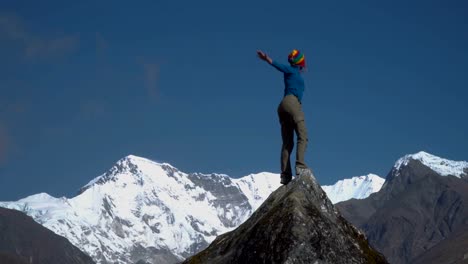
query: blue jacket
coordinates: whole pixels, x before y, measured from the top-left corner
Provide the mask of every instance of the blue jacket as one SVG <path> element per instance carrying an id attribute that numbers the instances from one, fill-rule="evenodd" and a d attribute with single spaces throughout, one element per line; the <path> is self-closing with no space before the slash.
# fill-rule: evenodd
<path id="1" fill-rule="evenodd" d="M 284 73 L 284 83 L 285 85 L 284 96 L 291 94 L 296 96 L 299 102 L 301 103 L 305 86 L 304 80 L 301 74 L 299 66 L 294 66 L 286 65 L 273 61 L 271 65 L 280 71 Z"/>

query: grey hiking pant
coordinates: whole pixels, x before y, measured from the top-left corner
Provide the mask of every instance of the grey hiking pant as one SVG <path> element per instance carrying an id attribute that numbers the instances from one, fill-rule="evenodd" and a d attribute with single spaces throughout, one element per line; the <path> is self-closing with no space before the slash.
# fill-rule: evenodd
<path id="1" fill-rule="evenodd" d="M 292 175 L 290 160 L 291 153 L 294 146 L 294 131 L 297 137 L 296 160 L 295 168 L 307 168 L 304 159 L 305 152 L 308 140 L 304 116 L 301 105 L 295 95 L 286 95 L 278 106 L 278 114 L 281 127 L 282 142 L 281 157 L 281 176 L 287 177 Z"/>

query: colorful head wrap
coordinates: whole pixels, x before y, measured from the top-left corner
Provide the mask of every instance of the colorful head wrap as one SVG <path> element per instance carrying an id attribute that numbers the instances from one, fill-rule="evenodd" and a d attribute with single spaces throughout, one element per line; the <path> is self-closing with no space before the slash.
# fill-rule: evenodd
<path id="1" fill-rule="evenodd" d="M 305 58 L 304 54 L 299 51 L 295 49 L 288 55 L 288 60 L 291 65 L 297 65 L 303 67 L 305 67 Z"/>

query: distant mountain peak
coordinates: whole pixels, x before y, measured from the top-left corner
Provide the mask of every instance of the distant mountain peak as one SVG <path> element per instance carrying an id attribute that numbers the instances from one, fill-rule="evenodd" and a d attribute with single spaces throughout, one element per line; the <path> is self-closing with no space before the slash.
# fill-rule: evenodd
<path id="1" fill-rule="evenodd" d="M 20 200 L 18 201 L 25 202 L 32 201 L 36 202 L 39 201 L 43 202 L 44 201 L 54 200 L 58 199 L 44 192 L 36 194 L 32 195 L 31 195 Z"/>
<path id="2" fill-rule="evenodd" d="M 117 160 L 117 164 L 121 162 L 122 163 L 133 164 L 138 166 L 139 165 L 151 164 L 152 165 L 158 165 L 164 167 L 175 168 L 175 167 L 168 163 L 164 162 L 160 162 L 156 161 L 146 158 L 131 154 L 128 155 L 118 161 Z"/>
<path id="3" fill-rule="evenodd" d="M 371 194 L 379 191 L 386 180 L 375 174 L 368 174 L 368 175 L 352 177 L 351 179 L 346 179 L 340 180 L 333 185 L 326 185 L 322 186 L 323 189 L 327 194 L 329 198 L 333 203 L 337 203 L 343 201 L 353 198 L 358 199 L 362 199 L 366 198 Z"/>
<path id="4" fill-rule="evenodd" d="M 123 175 L 130 175 L 133 177 L 139 177 L 138 181 L 143 185 L 142 173 L 146 168 L 155 166 L 159 167 L 169 175 L 173 175 L 180 171 L 169 163 L 162 163 L 158 162 L 145 158 L 130 154 L 118 160 L 108 171 L 101 175 L 95 178 L 89 182 L 81 188 L 78 194 L 82 193 L 94 185 L 101 185 L 106 183 L 110 181 L 115 181 L 116 177 L 120 177 Z"/>
<path id="5" fill-rule="evenodd" d="M 138 160 L 142 159 L 147 160 L 147 159 L 142 157 L 131 154 L 128 155 L 122 159 Z"/>
<path id="6" fill-rule="evenodd" d="M 424 165 L 428 167 L 439 174 L 443 176 L 447 176 L 451 175 L 460 178 L 468 176 L 468 162 L 464 161 L 455 161 L 442 158 L 426 152 L 421 150 L 420 152 L 413 154 L 406 155 L 398 160 L 394 166 L 394 170 L 399 171 L 404 167 L 408 165 L 412 160 L 420 161 Z M 398 176 L 398 173 L 395 175 Z"/>
<path id="7" fill-rule="evenodd" d="M 422 151 L 414 154 L 407 155 L 398 160 L 387 176 L 386 182 L 380 191 L 366 199 L 358 200 L 351 200 L 338 204 L 340 211 L 346 218 L 365 231 L 371 243 L 385 254 L 390 263 L 400 264 L 405 263 L 458 263 L 453 258 L 457 252 L 464 253 L 463 249 L 467 248 L 468 243 L 463 244 L 464 239 L 459 240 L 457 236 L 462 233 L 468 218 L 468 212 L 465 208 L 468 200 L 467 162 L 447 160 Z M 426 252 L 434 252 L 425 256 L 417 262 L 414 258 Z M 437 244 L 449 241 L 437 249 Z M 450 262 L 444 256 L 451 257 Z"/>
<path id="8" fill-rule="evenodd" d="M 339 181 L 350 181 L 355 185 L 363 181 L 374 182 L 382 182 L 384 179 L 376 174 L 370 173 L 369 174 L 360 176 L 355 176 L 349 179 L 344 179 Z"/>

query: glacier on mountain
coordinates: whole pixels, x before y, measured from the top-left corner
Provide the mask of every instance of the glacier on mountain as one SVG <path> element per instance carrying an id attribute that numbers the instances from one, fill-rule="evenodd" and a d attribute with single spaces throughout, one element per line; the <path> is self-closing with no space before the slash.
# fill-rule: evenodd
<path id="1" fill-rule="evenodd" d="M 407 166 L 410 160 L 417 160 L 434 171 L 443 176 L 447 176 L 451 175 L 459 178 L 463 175 L 468 175 L 468 162 L 464 161 L 454 161 L 442 158 L 428 153 L 421 150 L 420 152 L 413 154 L 406 155 L 398 160 L 394 166 L 395 171 L 399 171 L 402 166 Z"/>
<path id="2" fill-rule="evenodd" d="M 162 263 L 175 263 L 203 249 L 219 235 L 235 228 L 245 221 L 267 198 L 270 194 L 280 186 L 278 174 L 264 172 L 235 179 L 223 174 L 183 173 L 168 163 L 159 163 L 140 157 L 130 155 L 118 161 L 109 171 L 82 187 L 78 195 L 72 198 L 55 198 L 45 193 L 36 194 L 14 202 L 0 202 L 0 206 L 24 211 L 38 222 L 56 233 L 65 237 L 72 243 L 88 254 L 98 263 L 133 263 L 139 260 Z M 362 198 L 377 190 L 374 185 L 378 176 L 369 175 L 361 180 L 353 180 L 354 184 L 348 184 L 348 180 L 340 181 L 333 186 L 323 186 L 325 190 L 330 187 L 328 194 L 332 201 L 354 198 Z"/>
<path id="3" fill-rule="evenodd" d="M 366 198 L 371 194 L 379 191 L 386 180 L 374 174 L 367 174 L 369 175 L 352 177 L 351 179 L 346 179 L 340 180 L 333 185 L 329 186 L 323 184 L 322 188 L 327 194 L 327 195 L 333 204 L 353 198 L 358 199 L 362 199 Z"/>

